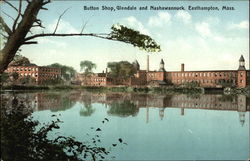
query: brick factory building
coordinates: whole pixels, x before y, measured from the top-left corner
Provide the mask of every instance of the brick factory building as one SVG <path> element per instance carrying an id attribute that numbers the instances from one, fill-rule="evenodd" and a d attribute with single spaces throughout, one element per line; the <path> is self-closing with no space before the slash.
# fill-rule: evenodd
<path id="1" fill-rule="evenodd" d="M 184 64 L 181 64 L 181 71 L 166 71 L 164 67 L 164 62 L 162 58 L 160 62 L 160 67 L 158 71 L 149 71 L 149 56 L 147 59 L 147 70 L 140 70 L 140 65 L 136 60 L 133 64 L 137 71 L 135 75 L 129 78 L 114 78 L 110 77 L 108 72 L 104 73 L 96 73 L 86 77 L 82 74 L 77 75 L 76 79 L 81 85 L 92 86 L 111 86 L 115 85 L 136 86 L 144 86 L 148 85 L 151 86 L 174 85 L 181 85 L 191 83 L 196 83 L 202 87 L 220 88 L 225 84 L 238 87 L 243 88 L 250 84 L 250 71 L 245 69 L 245 61 L 243 56 L 241 55 L 239 62 L 239 68 L 236 70 L 222 70 L 200 71 L 185 71 L 185 67 Z"/>
<path id="2" fill-rule="evenodd" d="M 28 64 L 30 65 L 18 66 L 9 66 L 5 72 L 10 73 L 18 73 L 19 78 L 29 77 L 34 79 L 36 84 L 42 84 L 47 81 L 52 80 L 53 80 L 57 79 L 61 77 L 61 70 L 60 68 L 46 67 L 42 66 L 38 66 L 34 64 Z"/>

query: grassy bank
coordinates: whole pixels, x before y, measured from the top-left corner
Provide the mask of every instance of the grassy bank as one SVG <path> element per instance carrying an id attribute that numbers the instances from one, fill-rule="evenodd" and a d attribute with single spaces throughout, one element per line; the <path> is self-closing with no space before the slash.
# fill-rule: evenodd
<path id="1" fill-rule="evenodd" d="M 4 86 L 3 85 L 2 90 L 47 90 L 84 90 L 94 92 L 109 92 L 107 91 L 116 92 L 127 92 L 146 93 L 155 93 L 164 94 L 164 93 L 168 94 L 185 93 L 189 94 L 196 93 L 201 93 L 204 91 L 200 88 L 193 88 L 177 87 L 173 86 L 161 87 L 137 87 L 119 86 L 105 87 L 87 86 L 83 86 L 67 85 L 47 86 L 32 86 L 15 85 L 11 86 Z"/>
<path id="2" fill-rule="evenodd" d="M 104 87 L 90 86 L 86 86 L 66 85 L 44 86 L 37 86 L 17 85 L 13 85 L 11 86 L 4 86 L 0 88 L 3 90 L 8 90 L 27 91 L 48 90 L 84 90 L 92 92 L 130 92 L 141 93 L 145 93 L 174 94 L 201 94 L 204 92 L 203 88 L 195 87 L 190 88 L 190 87 L 167 86 L 163 87 L 145 87 L 147 86 L 142 87 L 138 87 L 120 86 Z M 245 95 L 250 96 L 250 86 L 249 86 L 245 88 L 232 88 L 228 94 L 241 94 Z"/>
<path id="3" fill-rule="evenodd" d="M 245 87 L 247 88 L 232 88 L 229 92 L 229 94 L 240 94 L 250 96 L 250 86 Z"/>

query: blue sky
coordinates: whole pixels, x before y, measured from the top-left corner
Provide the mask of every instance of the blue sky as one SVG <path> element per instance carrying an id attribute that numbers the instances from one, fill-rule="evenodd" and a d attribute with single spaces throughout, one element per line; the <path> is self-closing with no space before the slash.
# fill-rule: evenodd
<path id="1" fill-rule="evenodd" d="M 58 33 L 79 33 L 83 23 L 87 22 L 84 32 L 104 33 L 108 33 L 112 25 L 117 23 L 122 24 L 149 35 L 157 41 L 161 45 L 162 51 L 159 53 L 150 53 L 150 70 L 158 70 L 160 59 L 163 58 L 165 62 L 165 67 L 167 71 L 180 70 L 180 64 L 185 63 L 186 70 L 217 70 L 221 69 L 226 70 L 237 69 L 238 65 L 238 60 L 241 54 L 245 57 L 247 68 L 249 61 L 249 1 L 204 1 L 154 1 L 150 2 L 144 1 L 126 1 L 128 2 L 116 1 L 54 1 L 47 5 L 48 11 L 41 11 L 38 16 L 42 20 L 45 27 L 45 32 L 53 32 L 56 23 L 59 16 L 65 9 L 70 8 L 63 17 L 58 29 Z M 118 42 L 108 41 L 90 37 L 50 38 L 38 38 L 39 44 L 23 46 L 21 54 L 27 57 L 34 63 L 41 65 L 47 65 L 56 62 L 67 65 L 72 66 L 79 71 L 79 65 L 81 60 L 90 60 L 97 64 L 96 72 L 100 72 L 106 68 L 106 62 L 126 60 L 131 62 L 137 59 L 140 64 L 142 69 L 146 69 L 146 59 L 147 53 L 136 48 L 131 45 Z M 135 6 L 138 8 L 141 6 L 183 6 L 187 9 L 184 11 L 154 11 L 150 10 L 144 11 L 105 11 L 101 10 L 97 11 L 85 11 L 82 6 L 95 6 L 100 8 L 105 5 L 114 7 L 119 6 Z M 188 10 L 188 6 L 209 6 L 218 7 L 220 11 L 192 11 Z M 15 12 L 4 5 L 0 8 L 14 17 Z M 233 11 L 222 10 L 222 6 L 226 6 L 235 7 Z M 42 31 L 37 29 L 33 29 L 34 33 Z M 5 18 L 11 25 L 11 19 Z"/>

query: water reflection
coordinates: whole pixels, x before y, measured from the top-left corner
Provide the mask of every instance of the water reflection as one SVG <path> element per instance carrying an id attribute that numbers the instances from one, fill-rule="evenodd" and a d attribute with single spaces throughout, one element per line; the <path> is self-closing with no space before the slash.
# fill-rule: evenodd
<path id="1" fill-rule="evenodd" d="M 250 110 L 250 99 L 243 95 L 234 96 L 218 95 L 213 94 L 207 95 L 165 95 L 125 93 L 96 93 L 76 91 L 72 91 L 70 92 L 49 92 L 27 93 L 15 94 L 18 98 L 22 100 L 27 106 L 31 106 L 36 111 L 47 110 L 51 110 L 52 112 L 63 111 L 69 109 L 75 105 L 76 103 L 80 103 L 82 106 L 79 112 L 80 116 L 91 116 L 95 112 L 95 108 L 93 106 L 94 103 L 99 103 L 105 105 L 108 114 L 114 116 L 125 117 L 132 116 L 137 116 L 140 108 L 146 108 L 146 117 L 145 121 L 148 123 L 150 119 L 150 108 L 159 108 L 159 116 L 162 120 L 166 114 L 166 108 L 180 108 L 180 115 L 183 116 L 185 115 L 185 109 L 196 109 L 215 110 L 238 111 L 240 124 L 243 126 L 245 121 L 245 113 Z M 13 97 L 13 95 L 9 94 L 5 94 L 4 97 Z"/>

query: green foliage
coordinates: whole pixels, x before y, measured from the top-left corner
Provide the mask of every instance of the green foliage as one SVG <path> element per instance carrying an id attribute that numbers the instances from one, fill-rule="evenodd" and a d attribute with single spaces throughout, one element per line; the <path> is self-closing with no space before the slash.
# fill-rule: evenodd
<path id="1" fill-rule="evenodd" d="M 76 71 L 73 67 L 68 66 L 59 64 L 60 63 L 55 63 L 47 66 L 49 67 L 53 67 L 62 69 L 61 70 L 61 72 L 62 78 L 68 81 L 75 76 L 77 72 Z"/>
<path id="2" fill-rule="evenodd" d="M 142 34 L 138 31 L 136 31 L 125 26 L 121 25 L 117 24 L 119 25 L 113 25 L 111 28 L 110 39 L 132 44 L 133 46 L 137 47 L 142 50 L 144 50 L 148 52 L 158 52 L 161 50 L 160 47 L 150 36 Z"/>
<path id="3" fill-rule="evenodd" d="M 191 82 L 186 82 L 182 85 L 185 87 L 190 88 L 195 88 L 200 86 L 200 85 L 197 81 L 193 81 Z"/>
<path id="4" fill-rule="evenodd" d="M 28 75 L 29 76 L 24 76 L 19 79 L 19 82 L 21 82 L 21 84 L 35 84 L 36 82 L 35 78 L 32 77 Z"/>
<path id="5" fill-rule="evenodd" d="M 132 116 L 136 116 L 138 114 L 139 110 L 139 108 L 132 102 L 128 100 L 123 101 L 125 102 L 119 103 L 113 102 L 110 106 L 109 110 L 107 112 L 108 114 L 113 115 L 124 117 Z"/>
<path id="6" fill-rule="evenodd" d="M 91 116 L 95 111 L 94 107 L 93 109 L 91 102 L 90 104 L 85 102 L 84 103 L 84 108 L 81 108 L 80 113 L 81 116 Z"/>
<path id="7" fill-rule="evenodd" d="M 219 85 L 223 87 L 235 87 L 235 82 L 234 84 L 232 78 L 231 80 L 219 79 L 217 85 Z"/>
<path id="8" fill-rule="evenodd" d="M 119 62 L 108 62 L 108 65 L 107 66 L 110 70 L 110 76 L 113 77 L 117 77 L 126 78 L 134 75 L 136 72 L 135 66 L 127 61 L 121 61 Z"/>
<path id="9" fill-rule="evenodd" d="M 53 139 L 48 138 L 49 133 L 55 130 L 60 128 L 58 124 L 62 122 L 58 118 L 54 118 L 52 122 L 45 124 L 41 125 L 39 122 L 34 120 L 31 115 L 31 108 L 25 106 L 22 102 L 24 101 L 19 101 L 16 96 L 12 101 L 11 106 L 3 106 L 1 109 L 1 158 L 5 161 L 21 161 L 19 160 L 28 161 L 53 161 L 57 160 L 64 161 L 72 160 L 76 161 L 91 160 L 95 160 L 104 159 L 109 153 L 105 148 L 97 146 L 97 144 L 91 145 L 87 145 L 81 142 L 75 140 L 73 137 L 57 136 Z M 91 139 L 95 141 L 95 137 Z M 4 102 L 6 103 L 6 99 Z"/>
<path id="10" fill-rule="evenodd" d="M 20 55 L 15 55 L 14 59 L 11 61 L 9 65 L 17 66 L 21 66 L 30 65 L 31 64 L 29 59 L 26 57 L 19 54 Z"/>
<path id="11" fill-rule="evenodd" d="M 93 68 L 96 68 L 96 64 L 92 63 L 91 61 L 85 60 L 86 61 L 81 61 L 80 64 L 81 72 L 83 69 L 84 73 L 84 74 L 88 75 L 88 74 L 92 73 Z"/>
<path id="12" fill-rule="evenodd" d="M 64 81 L 60 78 L 54 78 L 52 79 L 44 80 L 42 84 L 47 85 L 56 85 L 64 83 L 62 82 Z"/>
<path id="13" fill-rule="evenodd" d="M 18 80 L 19 76 L 19 74 L 15 72 L 14 71 L 11 75 L 15 81 Z"/>
<path id="14" fill-rule="evenodd" d="M 9 78 L 9 74 L 5 72 L 2 74 L 1 74 L 0 78 L 1 76 L 1 83 L 6 83 Z"/>

